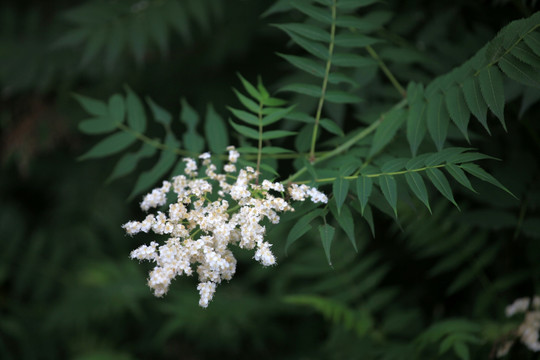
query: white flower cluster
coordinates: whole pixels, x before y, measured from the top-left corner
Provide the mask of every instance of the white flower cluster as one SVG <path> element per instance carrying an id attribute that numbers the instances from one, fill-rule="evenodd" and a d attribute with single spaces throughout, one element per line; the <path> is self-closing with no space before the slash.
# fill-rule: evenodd
<path id="1" fill-rule="evenodd" d="M 159 210 L 156 215 L 150 214 L 142 221 L 130 221 L 122 226 L 129 235 L 151 231 L 155 233 L 170 236 L 162 246 L 155 242 L 142 246 L 130 253 L 132 259 L 155 261 L 156 266 L 150 273 L 148 284 L 156 296 L 163 296 L 167 292 L 171 282 L 178 275 L 192 275 L 194 265 L 199 279 L 200 306 L 207 307 L 215 292 L 217 284 L 224 280 L 230 280 L 236 271 L 236 259 L 228 247 L 232 244 L 247 249 L 255 249 L 254 259 L 266 266 L 277 264 L 271 249 L 272 245 L 264 240 L 266 228 L 259 223 L 266 218 L 273 224 L 277 224 L 280 219 L 278 212 L 295 211 L 284 198 L 273 194 L 285 192 L 282 184 L 265 180 L 259 185 L 255 182 L 259 174 L 249 166 L 237 173 L 236 164 L 239 154 L 232 146 L 227 148 L 229 152 L 229 163 L 224 166 L 225 174 L 217 174 L 215 165 L 211 163 L 210 154 L 206 153 L 199 156 L 205 169 L 206 178 L 197 178 L 198 172 L 197 162 L 190 158 L 183 159 L 186 164 L 184 174 L 174 177 L 172 182 L 164 181 L 161 187 L 146 195 L 140 205 L 143 211 L 167 205 L 167 194 L 172 189 L 176 195 L 175 201 L 169 205 L 167 215 Z M 294 184 L 287 190 L 293 200 L 304 200 L 309 196 L 313 202 L 327 202 L 327 196 L 315 189 L 307 186 Z"/>
<path id="2" fill-rule="evenodd" d="M 505 310 L 506 316 L 510 317 L 516 314 L 525 313 L 524 319 L 514 334 L 514 339 L 505 342 L 497 351 L 497 357 L 502 357 L 506 355 L 514 343 L 515 338 L 520 338 L 522 343 L 532 351 L 536 352 L 540 351 L 539 331 L 540 329 L 540 296 L 534 296 L 532 299 L 527 297 L 516 299 L 512 304 L 507 306 Z M 529 308 L 532 304 L 532 309 Z"/>

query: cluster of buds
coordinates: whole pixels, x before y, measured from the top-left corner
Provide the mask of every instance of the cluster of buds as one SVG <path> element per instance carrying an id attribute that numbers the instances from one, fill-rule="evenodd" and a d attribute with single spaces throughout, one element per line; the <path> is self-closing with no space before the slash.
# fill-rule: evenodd
<path id="1" fill-rule="evenodd" d="M 199 281 L 200 306 L 207 307 L 215 292 L 217 284 L 224 280 L 230 280 L 235 272 L 237 262 L 228 245 L 235 245 L 245 249 L 255 250 L 254 259 L 266 266 L 276 265 L 276 259 L 271 250 L 271 244 L 264 239 L 266 228 L 261 223 L 265 218 L 275 225 L 280 221 L 279 213 L 294 210 L 284 197 L 286 192 L 282 183 L 265 180 L 259 185 L 257 181 L 259 175 L 251 166 L 237 171 L 237 161 L 240 154 L 230 145 L 229 150 L 228 162 L 223 168 L 224 174 L 216 173 L 217 167 L 213 164 L 209 153 L 200 154 L 205 176 L 200 178 L 197 162 L 190 158 L 182 159 L 185 163 L 184 175 L 175 176 L 171 182 L 164 181 L 161 187 L 146 195 L 140 205 L 144 212 L 152 208 L 165 207 L 167 203 L 167 194 L 172 190 L 176 195 L 175 201 L 168 205 L 168 213 L 159 211 L 155 214 L 150 214 L 142 221 L 130 221 L 122 226 L 129 235 L 152 231 L 157 234 L 169 236 L 161 246 L 156 241 L 142 246 L 131 252 L 132 259 L 153 261 L 156 265 L 149 275 L 148 284 L 156 296 L 160 297 L 167 293 L 172 280 L 179 275 L 192 275 L 195 266 Z M 303 201 L 309 197 L 314 202 L 327 202 L 327 197 L 316 189 L 303 185 L 292 184 L 287 190 L 290 199 Z"/>
<path id="2" fill-rule="evenodd" d="M 534 296 L 532 299 L 527 297 L 516 299 L 512 304 L 507 306 L 505 310 L 507 317 L 511 317 L 517 314 L 524 314 L 524 320 L 513 334 L 513 338 L 503 343 L 499 348 L 497 352 L 497 357 L 505 356 L 513 345 L 516 339 L 519 338 L 524 345 L 530 350 L 536 352 L 540 351 L 539 333 L 540 327 L 540 296 Z"/>

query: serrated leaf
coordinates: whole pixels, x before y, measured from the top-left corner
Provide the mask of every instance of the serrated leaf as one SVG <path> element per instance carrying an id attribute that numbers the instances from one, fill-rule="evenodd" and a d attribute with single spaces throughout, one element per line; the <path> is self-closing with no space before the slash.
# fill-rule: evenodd
<path id="1" fill-rule="evenodd" d="M 111 155 L 115 154 L 123 150 L 131 145 L 136 139 L 133 135 L 123 132 L 119 132 L 114 134 L 113 134 L 102 140 L 91 149 L 87 152 L 78 158 L 78 160 L 83 160 L 91 158 L 105 157 Z"/>
<path id="2" fill-rule="evenodd" d="M 524 42 L 520 42 L 519 44 L 515 45 L 512 49 L 511 54 L 520 60 L 536 68 L 540 67 L 540 56 L 536 55 Z"/>
<path id="3" fill-rule="evenodd" d="M 309 223 L 314 219 L 319 216 L 323 215 L 324 213 L 322 209 L 316 209 L 301 217 L 292 227 L 287 237 L 285 248 L 285 252 L 287 253 L 289 247 L 312 228 Z"/>
<path id="4" fill-rule="evenodd" d="M 243 121 L 248 124 L 256 126 L 259 126 L 259 121 L 258 117 L 252 114 L 242 110 L 235 109 L 231 107 L 227 107 L 233 114 L 236 118 Z"/>
<path id="5" fill-rule="evenodd" d="M 491 111 L 498 117 L 506 132 L 506 126 L 504 116 L 504 108 L 505 102 L 502 75 L 496 66 L 489 66 L 481 71 L 478 78 L 482 95 Z"/>
<path id="6" fill-rule="evenodd" d="M 377 62 L 374 59 L 354 54 L 344 53 L 335 53 L 332 57 L 332 64 L 337 66 L 348 67 L 356 67 L 360 68 L 368 66 L 376 66 Z"/>
<path id="7" fill-rule="evenodd" d="M 424 168 L 426 159 L 431 156 L 431 153 L 426 153 L 417 156 L 409 160 L 406 165 L 406 169 L 410 170 Z"/>
<path id="8" fill-rule="evenodd" d="M 258 90 L 250 83 L 240 74 L 239 73 L 237 74 L 241 81 L 244 87 L 248 94 L 258 101 L 262 101 L 262 97 Z"/>
<path id="9" fill-rule="evenodd" d="M 365 47 L 380 42 L 381 40 L 371 37 L 359 34 L 359 33 L 344 32 L 336 35 L 334 41 L 335 45 L 345 47 Z"/>
<path id="10" fill-rule="evenodd" d="M 423 85 L 419 84 L 413 91 L 412 89 L 407 91 L 407 95 L 410 106 L 407 118 L 407 139 L 409 143 L 411 151 L 413 157 L 416 156 L 417 151 L 425 135 L 427 129 L 426 126 L 426 114 L 427 104 L 424 98 L 424 94 Z"/>
<path id="11" fill-rule="evenodd" d="M 393 176 L 389 175 L 384 175 L 379 177 L 379 184 L 382 192 L 385 198 L 389 204 L 392 208 L 397 219 L 397 185 L 395 180 Z"/>
<path id="12" fill-rule="evenodd" d="M 405 111 L 400 109 L 391 111 L 384 116 L 382 122 L 377 129 L 375 133 L 370 151 L 368 156 L 372 156 L 377 153 L 381 150 L 390 142 L 397 132 L 405 120 Z"/>
<path id="13" fill-rule="evenodd" d="M 109 100 L 109 104 L 108 108 L 109 118 L 113 123 L 119 124 L 123 123 L 125 116 L 125 107 L 124 98 L 118 94 L 114 94 Z"/>
<path id="14" fill-rule="evenodd" d="M 364 215 L 364 211 L 367 204 L 372 191 L 373 183 L 372 179 L 369 177 L 363 175 L 358 177 L 356 184 L 357 188 L 357 194 L 361 207 L 361 214 Z"/>
<path id="15" fill-rule="evenodd" d="M 522 62 L 518 59 L 510 54 L 507 54 L 501 58 L 498 64 L 499 68 L 509 77 L 514 80 L 527 86 L 540 87 L 540 72 L 529 65 Z"/>
<path id="16" fill-rule="evenodd" d="M 448 159 L 447 161 L 449 162 L 456 163 L 469 162 L 473 162 L 479 160 L 489 159 L 494 160 L 500 160 L 491 156 L 475 152 L 466 152 L 468 153 L 463 153 L 456 156 Z"/>
<path id="17" fill-rule="evenodd" d="M 263 84 L 261 76 L 258 76 L 257 87 L 258 90 L 261 95 L 263 103 L 264 103 L 264 100 L 271 98 L 269 93 Z"/>
<path id="18" fill-rule="evenodd" d="M 407 163 L 409 159 L 401 158 L 397 158 L 386 161 L 381 167 L 381 172 L 384 173 L 390 173 L 398 171 L 403 169 Z"/>
<path id="19" fill-rule="evenodd" d="M 337 209 L 332 205 L 330 208 L 334 217 L 340 226 L 346 234 L 351 242 L 352 245 L 356 252 L 358 252 L 358 250 L 355 239 L 354 221 L 352 217 L 352 214 L 349 208 L 346 204 L 343 204 L 340 215 L 337 213 Z"/>
<path id="20" fill-rule="evenodd" d="M 319 226 L 319 230 L 321 237 L 322 244 L 328 261 L 329 265 L 332 265 L 331 260 L 330 254 L 331 246 L 335 233 L 335 228 L 328 224 L 324 224 L 324 225 Z"/>
<path id="21" fill-rule="evenodd" d="M 279 109 L 266 116 L 262 119 L 262 126 L 266 126 L 274 123 L 282 119 L 289 113 L 293 110 L 295 106 L 292 106 L 287 108 Z"/>
<path id="22" fill-rule="evenodd" d="M 134 171 L 138 163 L 141 159 L 149 157 L 154 155 L 157 150 L 156 148 L 148 144 L 144 143 L 139 150 L 139 151 L 123 155 L 120 159 L 116 164 L 111 174 L 107 180 L 109 182 L 126 175 Z"/>
<path id="23" fill-rule="evenodd" d="M 321 44 L 321 43 L 311 40 L 309 40 L 301 36 L 296 34 L 292 31 L 284 30 L 293 41 L 308 52 L 322 60 L 328 60 L 329 54 L 328 47 Z"/>
<path id="24" fill-rule="evenodd" d="M 484 170 L 479 166 L 475 164 L 471 163 L 466 163 L 458 166 L 460 167 L 472 175 L 497 187 L 506 192 L 513 197 L 517 199 L 517 197 L 511 192 L 495 178 Z"/>
<path id="25" fill-rule="evenodd" d="M 524 38 L 525 43 L 527 44 L 536 55 L 540 56 L 540 33 L 536 32 L 531 32 L 525 37 Z"/>
<path id="26" fill-rule="evenodd" d="M 322 78 L 325 76 L 325 68 L 322 64 L 315 61 L 311 59 L 303 57 L 291 55 L 287 55 L 278 53 L 278 55 L 286 60 L 294 66 L 301 70 L 306 72 L 312 75 Z"/>
<path id="27" fill-rule="evenodd" d="M 286 24 L 279 24 L 274 26 L 284 31 L 288 30 L 309 39 L 323 42 L 328 43 L 330 42 L 330 34 L 326 31 L 318 27 L 311 25 L 299 23 L 290 23 Z"/>
<path id="28" fill-rule="evenodd" d="M 309 84 L 305 84 L 295 83 L 297 84 L 293 84 L 287 85 L 281 88 L 280 91 L 288 91 L 297 93 L 309 96 L 318 98 L 321 96 L 322 92 L 321 87 L 319 86 Z"/>
<path id="29" fill-rule="evenodd" d="M 468 131 L 467 129 L 469 121 L 470 115 L 470 111 L 467 105 L 461 89 L 456 84 L 446 91 L 445 100 L 450 117 L 467 140 L 469 143 Z"/>
<path id="30" fill-rule="evenodd" d="M 476 77 L 471 77 L 464 82 L 463 87 L 464 97 L 469 108 L 471 112 L 478 120 L 486 130 L 491 135 L 489 128 L 487 124 L 487 119 L 486 115 L 487 111 L 487 105 L 484 100 Z"/>
<path id="31" fill-rule="evenodd" d="M 356 95 L 347 92 L 334 90 L 331 90 L 326 92 L 325 97 L 326 101 L 341 104 L 345 104 L 349 103 L 354 104 L 364 101 L 361 98 Z"/>
<path id="32" fill-rule="evenodd" d="M 210 103 L 207 107 L 206 117 L 204 124 L 206 138 L 210 151 L 217 154 L 223 153 L 226 149 L 229 144 L 229 138 L 227 129 L 223 120 L 215 110 L 213 106 Z"/>
<path id="33" fill-rule="evenodd" d="M 310 18 L 314 19 L 325 24 L 331 24 L 333 22 L 331 12 L 327 9 L 316 6 L 311 5 L 303 1 L 293 1 L 291 4 L 293 7 L 305 14 Z"/>
<path id="34" fill-rule="evenodd" d="M 156 121 L 160 123 L 167 129 L 170 125 L 172 121 L 172 115 L 167 111 L 152 100 L 151 98 L 147 97 L 146 100 L 149 106 L 152 113 L 153 117 Z"/>
<path id="35" fill-rule="evenodd" d="M 129 197 L 130 199 L 151 187 L 158 181 L 164 177 L 167 172 L 171 169 L 177 159 L 177 155 L 171 151 L 162 151 L 158 161 L 151 169 L 142 173 L 139 177 Z M 165 140 L 165 145 L 170 149 L 178 149 L 179 143 L 170 132 L 168 133 Z"/>
<path id="36" fill-rule="evenodd" d="M 406 172 L 405 175 L 406 181 L 412 191 L 416 196 L 428 209 L 430 213 L 432 212 L 429 203 L 429 199 L 426 186 L 420 174 L 416 172 Z"/>
<path id="37" fill-rule="evenodd" d="M 249 138 L 258 140 L 259 139 L 259 135 L 258 131 L 255 130 L 246 126 L 240 125 L 235 123 L 231 120 L 229 120 L 229 122 L 234 129 L 236 131 L 240 134 L 245 136 Z"/>
<path id="38" fill-rule="evenodd" d="M 438 191 L 457 207 L 459 210 L 459 207 L 455 201 L 451 188 L 444 174 L 439 169 L 435 168 L 428 168 L 426 171 L 428 177 Z"/>
<path id="39" fill-rule="evenodd" d="M 461 168 L 454 164 L 450 163 L 448 163 L 445 168 L 450 175 L 457 181 L 462 185 L 467 188 L 474 192 L 476 192 L 472 186 L 465 173 Z"/>
<path id="40" fill-rule="evenodd" d="M 185 99 L 181 99 L 181 103 L 182 107 L 181 111 L 180 116 L 181 121 L 186 125 L 187 131 L 183 133 L 182 140 L 186 149 L 194 153 L 201 153 L 204 148 L 204 139 L 198 134 L 197 129 L 197 125 L 199 121 L 199 116 L 197 112 L 189 105 Z"/>
<path id="41" fill-rule="evenodd" d="M 444 103 L 442 94 L 436 93 L 428 99 L 427 110 L 426 114 L 427 118 L 427 127 L 432 138 L 439 152 L 443 147 L 446 139 L 448 126 L 450 119 Z"/>
<path id="42" fill-rule="evenodd" d="M 144 108 L 142 103 L 137 95 L 129 88 L 127 88 L 126 106 L 127 110 L 127 122 L 129 127 L 135 131 L 140 133 L 144 133 L 146 129 L 146 116 Z"/>
<path id="43" fill-rule="evenodd" d="M 102 134 L 110 132 L 117 128 L 117 124 L 111 121 L 107 118 L 95 118 L 91 119 L 85 120 L 79 123 L 78 127 L 81 132 L 92 135 L 97 134 Z"/>
<path id="44" fill-rule="evenodd" d="M 85 111 L 92 115 L 99 117 L 106 118 L 108 117 L 108 107 L 106 103 L 102 101 L 90 98 L 82 95 L 74 94 L 73 97 L 78 101 Z"/>
<path id="45" fill-rule="evenodd" d="M 270 97 L 262 100 L 263 105 L 266 106 L 271 107 L 287 105 L 285 104 L 289 103 L 285 100 L 277 98 L 271 97 Z M 264 109 L 267 110 L 268 110 L 268 108 Z"/>
<path id="46" fill-rule="evenodd" d="M 319 124 L 326 130 L 333 134 L 340 136 L 344 136 L 345 135 L 342 130 L 334 121 L 333 121 L 329 119 L 325 118 L 320 120 Z"/>
<path id="47" fill-rule="evenodd" d="M 289 136 L 295 135 L 298 133 L 297 132 L 282 130 L 271 130 L 273 131 L 269 131 L 263 132 L 262 137 L 263 140 L 268 140 L 286 137 Z"/>
<path id="48" fill-rule="evenodd" d="M 260 111 L 260 107 L 257 103 L 245 96 L 241 93 L 235 89 L 233 87 L 233 90 L 235 94 L 241 103 L 249 110 L 254 113 L 258 113 Z"/>
<path id="49" fill-rule="evenodd" d="M 455 159 L 459 155 L 468 150 L 468 148 L 456 147 L 446 148 L 436 153 L 434 153 L 425 158 L 425 165 L 429 167 L 442 164 L 447 161 L 452 162 L 452 159 Z"/>
<path id="50" fill-rule="evenodd" d="M 336 178 L 333 183 L 333 194 L 335 198 L 338 214 L 340 214 L 341 210 L 341 208 L 347 196 L 349 188 L 349 184 L 348 180 L 346 180 L 341 176 Z"/>
<path id="51" fill-rule="evenodd" d="M 370 206 L 368 205 L 367 205 L 363 214 L 362 215 L 368 224 L 371 231 L 373 237 L 375 238 L 375 229 L 372 211 Z"/>

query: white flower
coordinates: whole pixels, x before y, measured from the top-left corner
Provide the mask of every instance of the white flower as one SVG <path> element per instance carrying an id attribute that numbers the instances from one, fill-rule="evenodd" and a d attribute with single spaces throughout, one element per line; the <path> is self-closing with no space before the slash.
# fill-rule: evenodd
<path id="1" fill-rule="evenodd" d="M 156 242 L 141 246 L 130 253 L 132 259 L 153 261 L 156 265 L 149 275 L 148 284 L 156 296 L 162 296 L 166 294 L 173 279 L 180 275 L 192 276 L 195 265 L 199 282 L 200 306 L 207 307 L 215 292 L 217 284 L 232 278 L 236 271 L 237 261 L 228 246 L 235 245 L 245 249 L 255 249 L 254 259 L 265 266 L 276 265 L 276 259 L 271 250 L 271 244 L 263 240 L 267 229 L 261 223 L 266 217 L 273 224 L 279 223 L 280 217 L 278 213 L 294 210 L 284 198 L 273 196 L 269 191 L 284 192 L 282 183 L 263 180 L 261 185 L 254 184 L 258 174 L 252 167 L 240 168 L 234 183 L 227 182 L 237 170 L 235 165 L 240 154 L 232 147 L 228 147 L 230 164 L 225 165 L 224 170 L 228 174 L 218 174 L 216 166 L 211 163 L 211 156 L 208 152 L 198 156 L 206 167 L 205 174 L 211 181 L 197 178 L 197 164 L 194 159 L 184 157 L 185 167 L 185 175 L 174 176 L 172 183 L 164 181 L 161 187 L 153 190 L 142 199 L 141 207 L 144 211 L 165 205 L 167 201 L 167 194 L 171 189 L 176 195 L 176 200 L 169 204 L 167 213 L 159 211 L 155 214 L 149 214 L 142 222 L 130 221 L 122 226 L 128 235 L 152 231 L 157 234 L 168 235 L 168 240 L 161 246 Z M 293 184 L 288 190 L 292 199 L 304 201 L 309 197 L 314 202 L 327 202 L 326 196 L 317 190 L 306 185 Z M 210 195 L 215 192 L 220 196 L 217 200 L 209 201 L 215 198 Z"/>

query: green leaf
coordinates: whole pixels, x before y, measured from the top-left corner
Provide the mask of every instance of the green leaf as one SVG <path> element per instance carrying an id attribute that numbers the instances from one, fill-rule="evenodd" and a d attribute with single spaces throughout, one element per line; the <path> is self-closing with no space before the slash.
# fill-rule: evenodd
<path id="1" fill-rule="evenodd" d="M 373 66 L 378 64 L 374 59 L 354 54 L 346 53 L 335 53 L 332 57 L 332 64 L 337 66 L 348 67 L 360 67 L 358 68 L 369 66 Z"/>
<path id="2" fill-rule="evenodd" d="M 373 237 L 375 238 L 375 229 L 372 211 L 371 208 L 371 206 L 367 205 L 363 214 L 362 215 L 368 224 L 369 226 Z"/>
<path id="3" fill-rule="evenodd" d="M 397 219 L 397 185 L 395 180 L 393 176 L 389 175 L 384 175 L 379 177 L 379 184 L 382 192 L 385 198 L 392 208 Z"/>
<path id="4" fill-rule="evenodd" d="M 335 45 L 345 47 L 365 47 L 377 43 L 381 42 L 381 40 L 371 37 L 363 35 L 356 33 L 347 32 L 343 33 L 335 35 Z"/>
<path id="5" fill-rule="evenodd" d="M 123 123 L 125 116 L 125 107 L 124 98 L 118 94 L 114 94 L 109 100 L 109 119 L 113 122 L 117 124 Z"/>
<path id="6" fill-rule="evenodd" d="M 257 103 L 245 96 L 241 93 L 240 92 L 233 88 L 233 90 L 235 94 L 241 103 L 249 110 L 254 113 L 258 113 L 260 109 L 260 107 Z"/>
<path id="7" fill-rule="evenodd" d="M 225 152 L 226 148 L 229 144 L 229 138 L 227 129 L 223 120 L 215 110 L 213 106 L 210 103 L 207 107 L 206 117 L 204 124 L 205 133 L 207 141 L 210 151 L 216 154 L 220 154 Z"/>
<path id="8" fill-rule="evenodd" d="M 498 64 L 499 68 L 509 77 L 514 80 L 527 86 L 540 87 L 540 72 L 536 69 L 527 64 L 523 63 L 518 59 L 510 54 L 507 54 L 501 58 Z"/>
<path id="9" fill-rule="evenodd" d="M 297 84 L 293 84 L 287 85 L 281 88 L 280 91 L 288 91 L 297 93 L 309 96 L 318 98 L 321 96 L 322 92 L 321 87 L 319 86 L 309 84 L 305 84 L 295 83 Z"/>
<path id="10" fill-rule="evenodd" d="M 384 116 L 382 122 L 377 129 L 375 133 L 370 151 L 368 156 L 372 156 L 377 153 L 381 150 L 390 142 L 397 132 L 405 120 L 405 111 L 400 109 L 390 111 Z"/>
<path id="11" fill-rule="evenodd" d="M 449 116 L 443 101 L 443 97 L 441 93 L 436 93 L 428 99 L 427 110 L 427 127 L 432 138 L 439 152 L 443 147 L 446 139 L 449 122 Z"/>
<path id="12" fill-rule="evenodd" d="M 429 199 L 426 186 L 420 174 L 416 172 L 406 172 L 405 175 L 406 181 L 412 191 L 416 196 L 428 209 L 430 213 L 432 212 L 429 203 Z"/>
<path id="13" fill-rule="evenodd" d="M 469 121 L 470 116 L 470 112 L 460 87 L 459 88 L 456 84 L 446 91 L 445 100 L 450 117 L 467 140 L 469 143 L 468 131 L 467 129 Z"/>
<path id="14" fill-rule="evenodd" d="M 349 208 L 346 204 L 342 204 L 341 214 L 338 214 L 335 206 L 331 206 L 330 208 L 334 217 L 340 226 L 346 234 L 351 242 L 352 245 L 356 252 L 358 252 L 358 250 L 355 239 L 354 222 L 351 212 Z"/>
<path id="15" fill-rule="evenodd" d="M 273 107 L 278 106 L 282 106 L 287 104 L 288 102 L 285 100 L 277 98 L 271 97 L 267 98 L 264 98 L 261 103 L 265 106 Z M 267 108 L 263 110 L 269 110 L 269 108 Z"/>
<path id="16" fill-rule="evenodd" d="M 289 233 L 287 237 L 285 248 L 285 252 L 287 253 L 289 247 L 297 240 L 303 235 L 308 232 L 312 228 L 310 222 L 317 217 L 323 215 L 324 213 L 322 209 L 316 209 L 303 216 L 294 224 Z"/>
<path id="17" fill-rule="evenodd" d="M 117 128 L 117 124 L 111 121 L 107 118 L 96 118 L 85 120 L 79 123 L 78 127 L 80 131 L 90 135 L 107 133 L 112 131 Z"/>
<path id="18" fill-rule="evenodd" d="M 126 106 L 127 108 L 127 122 L 129 127 L 133 130 L 140 133 L 144 133 L 146 129 L 146 116 L 144 108 L 142 103 L 137 95 L 129 88 L 127 88 Z"/>
<path id="19" fill-rule="evenodd" d="M 282 119 L 293 110 L 295 106 L 292 106 L 287 108 L 281 109 L 279 109 L 266 116 L 262 119 L 262 125 L 265 126 L 272 124 Z"/>
<path id="20" fill-rule="evenodd" d="M 151 98 L 147 97 L 146 99 L 147 103 L 149 106 L 152 113 L 153 117 L 156 121 L 160 123 L 161 123 L 167 130 L 170 125 L 172 121 L 172 115 L 167 111 L 166 110 L 155 103 Z"/>
<path id="21" fill-rule="evenodd" d="M 250 83 L 240 74 L 239 73 L 237 74 L 241 81 L 244 87 L 248 94 L 258 101 L 262 101 L 262 97 L 258 90 Z"/>
<path id="22" fill-rule="evenodd" d="M 180 114 L 180 118 L 182 122 L 186 125 L 187 131 L 183 133 L 182 139 L 186 149 L 192 152 L 197 153 L 201 153 L 204 148 L 204 140 L 197 132 L 197 125 L 199 121 L 199 116 L 195 110 L 189 105 L 185 99 L 181 99 L 181 103 L 182 109 Z"/>
<path id="23" fill-rule="evenodd" d="M 116 179 L 129 174 L 134 171 L 138 163 L 141 159 L 153 156 L 157 150 L 154 146 L 144 143 L 139 150 L 139 151 L 123 155 L 120 159 L 116 164 L 110 176 L 108 177 L 107 182 L 110 182 Z"/>
<path id="24" fill-rule="evenodd" d="M 321 44 L 321 43 L 303 38 L 303 37 L 298 35 L 291 31 L 285 30 L 286 32 L 293 41 L 308 52 L 322 60 L 327 60 L 329 55 L 328 47 Z"/>
<path id="25" fill-rule="evenodd" d="M 235 109 L 231 107 L 227 107 L 233 114 L 238 119 L 243 121 L 248 124 L 256 126 L 259 126 L 259 121 L 258 117 L 252 114 L 242 110 Z"/>
<path id="26" fill-rule="evenodd" d="M 333 192 L 336 202 L 337 210 L 339 215 L 341 211 L 341 208 L 347 196 L 349 189 L 349 181 L 344 179 L 342 176 L 336 178 L 333 183 Z"/>
<path id="27" fill-rule="evenodd" d="M 146 22 L 143 17 L 136 16 L 138 17 L 132 17 L 130 31 L 127 33 L 131 36 L 129 38 L 132 51 L 138 64 L 142 64 L 143 62 L 145 53 L 147 49 L 148 37 L 148 31 L 146 28 Z"/>
<path id="28" fill-rule="evenodd" d="M 92 115 L 103 118 L 107 118 L 109 113 L 108 106 L 102 101 L 90 98 L 82 95 L 74 94 L 73 97 L 78 101 L 85 111 Z"/>
<path id="29" fill-rule="evenodd" d="M 125 33 L 125 28 L 124 24 L 119 21 L 116 21 L 111 24 L 110 33 L 107 42 L 105 52 L 105 63 L 108 69 L 112 70 L 117 62 L 126 44 Z"/>
<path id="30" fill-rule="evenodd" d="M 413 89 L 408 89 L 407 95 L 410 106 L 407 119 L 407 138 L 410 145 L 411 152 L 413 157 L 416 156 L 417 151 L 426 133 L 426 113 L 427 105 L 424 96 L 423 84 L 419 84 Z"/>
<path id="31" fill-rule="evenodd" d="M 171 169 L 177 159 L 177 155 L 171 151 L 162 151 L 162 152 L 158 161 L 151 169 L 142 173 L 139 177 L 129 197 L 130 199 L 153 186 L 156 182 L 163 178 L 166 173 Z M 171 149 L 177 149 L 180 143 L 175 139 L 173 135 L 169 133 L 166 138 L 165 143 L 166 146 Z"/>
<path id="32" fill-rule="evenodd" d="M 395 158 L 384 162 L 386 163 L 381 165 L 381 172 L 384 173 L 390 173 L 402 170 L 404 168 L 408 161 L 408 159 L 404 158 Z"/>
<path id="33" fill-rule="evenodd" d="M 83 160 L 91 158 L 105 157 L 111 155 L 115 154 L 125 149 L 131 145 L 136 139 L 133 135 L 123 132 L 118 132 L 102 140 L 91 149 L 87 152 L 78 158 L 78 160 Z"/>
<path id="34" fill-rule="evenodd" d="M 446 148 L 436 153 L 434 153 L 425 158 L 425 165 L 429 167 L 442 164 L 447 161 L 452 162 L 452 160 L 456 158 L 465 151 L 469 150 L 468 148 L 456 147 L 452 147 L 450 148 Z"/>
<path id="35" fill-rule="evenodd" d="M 525 37 L 524 38 L 525 43 L 527 44 L 536 55 L 540 56 L 540 33 L 536 32 L 531 32 Z"/>
<path id="36" fill-rule="evenodd" d="M 472 186 L 466 175 L 462 169 L 456 165 L 451 163 L 450 163 L 445 166 L 448 173 L 457 181 L 462 185 L 467 188 L 474 192 L 476 192 Z"/>
<path id="37" fill-rule="evenodd" d="M 301 70 L 306 72 L 312 75 L 322 78 L 325 76 L 325 68 L 322 64 L 310 59 L 303 57 L 291 55 L 287 55 L 278 53 L 276 54 L 278 55 L 286 60 L 294 66 Z"/>
<path id="38" fill-rule="evenodd" d="M 361 7 L 363 7 L 379 2 L 379 0 L 341 0 L 337 2 L 338 9 L 339 8 L 345 10 L 350 10 L 355 9 Z"/>
<path id="39" fill-rule="evenodd" d="M 100 51 L 104 47 L 106 39 L 108 34 L 105 27 L 99 27 L 96 31 L 91 33 L 89 39 L 85 42 L 86 44 L 85 48 L 83 52 L 80 64 L 81 68 L 87 67 L 97 56 Z"/>
<path id="40" fill-rule="evenodd" d="M 278 24 L 274 26 L 284 31 L 290 31 L 309 39 L 323 42 L 328 43 L 330 42 L 330 34 L 326 31 L 318 27 L 312 25 L 297 23 L 291 23 L 287 24 Z"/>
<path id="41" fill-rule="evenodd" d="M 322 244 L 328 261 L 329 265 L 332 265 L 331 260 L 330 254 L 331 246 L 334 236 L 335 232 L 335 228 L 328 224 L 324 224 L 324 225 L 319 226 L 319 230 L 321 237 Z"/>
<path id="42" fill-rule="evenodd" d="M 271 130 L 273 131 L 269 131 L 263 132 L 262 137 L 263 140 L 268 140 L 286 137 L 289 136 L 295 135 L 298 133 L 297 132 L 282 130 Z"/>
<path id="43" fill-rule="evenodd" d="M 371 178 L 363 175 L 358 177 L 356 184 L 357 188 L 357 193 L 358 197 L 361 207 L 361 214 L 364 215 L 364 211 L 367 204 L 369 200 L 369 196 L 371 195 L 373 182 Z"/>
<path id="44" fill-rule="evenodd" d="M 478 120 L 490 135 L 491 134 L 489 128 L 487 124 L 487 119 L 486 115 L 487 111 L 487 105 L 485 102 L 481 93 L 480 87 L 476 78 L 471 77 L 464 82 L 463 87 L 464 97 L 469 108 L 471 112 Z"/>
<path id="45" fill-rule="evenodd" d="M 499 119 L 506 132 L 506 126 L 504 116 L 504 109 L 505 101 L 502 75 L 496 66 L 491 66 L 482 70 L 479 75 L 480 90 L 489 108 Z"/>
<path id="46" fill-rule="evenodd" d="M 455 201 L 453 195 L 451 188 L 443 172 L 436 168 L 428 168 L 426 172 L 430 180 L 439 192 L 444 196 L 451 202 L 459 209 L 459 207 Z"/>
<path id="47" fill-rule="evenodd" d="M 149 34 L 156 44 L 157 44 L 161 54 L 163 56 L 167 55 L 168 45 L 168 25 L 163 19 L 163 15 L 159 8 L 154 8 L 147 13 L 148 19 L 147 23 L 149 27 Z"/>
<path id="48" fill-rule="evenodd" d="M 305 14 L 310 18 L 314 19 L 325 24 L 331 24 L 333 20 L 332 19 L 331 12 L 327 9 L 316 6 L 311 5 L 303 1 L 293 1 L 291 4 L 293 7 Z"/>
<path id="49" fill-rule="evenodd" d="M 342 137 L 345 135 L 340 127 L 333 121 L 329 119 L 325 118 L 322 118 L 319 123 L 323 128 L 331 133 Z"/>
<path id="50" fill-rule="evenodd" d="M 453 349 L 456 355 L 462 360 L 468 360 L 470 359 L 469 350 L 467 346 L 464 342 L 455 342 L 453 346 Z"/>
<path id="51" fill-rule="evenodd" d="M 246 126 L 240 125 L 235 123 L 231 120 L 229 120 L 229 122 L 234 129 L 236 131 L 240 134 L 245 136 L 249 138 L 258 140 L 259 139 L 259 135 L 258 131 L 255 130 Z"/>
<path id="52" fill-rule="evenodd" d="M 355 104 L 363 101 L 361 98 L 356 95 L 347 92 L 334 90 L 330 90 L 332 91 L 327 91 L 325 95 L 325 99 L 329 102 L 337 103 L 340 104 L 344 104 L 348 103 Z"/>
<path id="53" fill-rule="evenodd" d="M 475 164 L 471 163 L 468 163 L 459 165 L 460 167 L 472 175 L 497 187 L 506 192 L 513 197 L 517 199 L 517 197 L 511 192 L 495 178 L 484 170 L 479 166 Z"/>
<path id="54" fill-rule="evenodd" d="M 511 54 L 520 60 L 536 68 L 540 67 L 540 56 L 538 56 L 523 42 L 521 42 L 512 48 Z"/>

